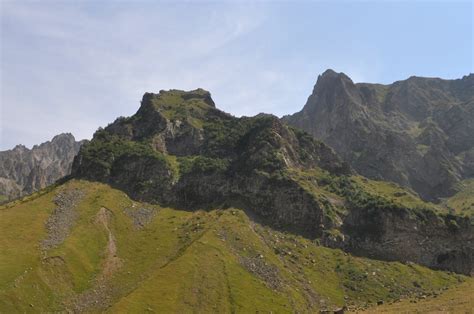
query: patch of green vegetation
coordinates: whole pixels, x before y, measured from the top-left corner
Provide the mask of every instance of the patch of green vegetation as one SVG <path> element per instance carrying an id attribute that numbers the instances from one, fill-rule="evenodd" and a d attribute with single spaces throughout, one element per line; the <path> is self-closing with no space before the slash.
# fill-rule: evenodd
<path id="1" fill-rule="evenodd" d="M 186 92 L 177 90 L 172 90 L 168 91 L 161 91 L 160 94 L 152 98 L 151 100 L 153 107 L 164 115 L 168 119 L 172 121 L 186 121 L 196 128 L 202 129 L 204 121 L 203 120 L 205 113 L 209 110 L 210 106 L 201 98 L 207 93 L 203 90 L 196 90 L 186 94 Z M 197 97 L 185 97 L 193 94 Z"/>
<path id="2" fill-rule="evenodd" d="M 472 216 L 474 215 L 474 179 L 470 179 L 462 181 L 458 185 L 458 192 L 450 198 L 446 199 L 442 202 L 442 206 L 446 207 L 450 211 L 454 213 L 463 215 Z"/>
<path id="3" fill-rule="evenodd" d="M 319 204 L 321 209 L 323 210 L 326 216 L 334 222 L 337 221 L 339 214 L 342 214 L 346 212 L 344 196 L 339 195 L 326 187 L 333 178 L 328 173 L 328 172 L 320 168 L 315 168 L 303 171 L 298 169 L 291 168 L 286 171 L 286 175 L 297 182 L 304 190 L 312 195 Z"/>
<path id="4" fill-rule="evenodd" d="M 170 168 L 173 173 L 173 177 L 175 181 L 178 181 L 180 177 L 181 173 L 180 172 L 180 164 L 177 157 L 173 155 L 168 154 L 164 154 L 164 156 L 167 161 Z"/>
<path id="5" fill-rule="evenodd" d="M 135 156 L 138 157 L 146 157 L 158 160 L 163 162 L 167 162 L 165 158 L 162 154 L 151 148 L 151 146 L 141 142 L 125 140 L 102 129 L 99 129 L 94 135 L 94 140 L 85 144 L 81 149 L 81 155 L 85 162 L 87 162 L 96 167 L 103 168 L 102 171 L 109 172 L 116 160 L 125 157 Z"/>
<path id="6" fill-rule="evenodd" d="M 245 126 L 242 119 L 238 119 L 227 116 L 218 116 L 210 119 L 204 124 L 205 146 L 203 153 L 207 156 L 212 157 L 233 157 L 241 139 L 245 133 Z"/>
<path id="7" fill-rule="evenodd" d="M 76 174 L 77 176 L 104 182 L 110 182 L 112 178 L 117 185 L 136 195 L 156 195 L 157 190 L 163 190 L 170 187 L 172 182 L 177 180 L 179 176 L 179 169 L 174 158 L 163 154 L 153 149 L 148 143 L 144 142 L 129 141 L 103 130 L 97 132 L 92 142 L 84 144 L 81 150 L 81 164 L 80 169 Z"/>
<path id="8" fill-rule="evenodd" d="M 464 283 L 441 294 L 436 293 L 427 295 L 423 295 L 409 298 L 400 301 L 370 308 L 365 313 L 416 313 L 421 311 L 428 313 L 470 313 L 474 307 L 474 299 L 472 296 L 472 291 L 474 291 L 474 278 L 469 278 Z"/>
<path id="9" fill-rule="evenodd" d="M 296 181 L 303 189 L 313 195 L 320 205 L 324 212 L 327 218 L 334 222 L 340 221 L 340 217 L 352 209 L 360 209 L 365 210 L 369 213 L 385 210 L 396 211 L 400 213 L 405 213 L 425 219 L 427 215 L 431 213 L 440 214 L 446 214 L 438 205 L 422 201 L 416 194 L 393 183 L 372 180 L 359 176 L 332 175 L 329 172 L 319 168 L 314 168 L 309 170 L 293 169 L 289 169 L 285 172 L 291 179 Z"/>
<path id="10" fill-rule="evenodd" d="M 46 220 L 54 207 L 52 200 L 54 193 L 50 192 L 27 201 L 10 203 L 0 208 L 0 309 L 9 313 L 31 311 L 29 303 L 38 305 L 42 308 L 56 309 L 56 297 L 48 285 L 44 283 L 38 270 L 41 266 L 41 257 L 38 249 L 39 243 L 46 235 L 44 227 Z"/>
<path id="11" fill-rule="evenodd" d="M 48 186 L 45 188 L 28 195 L 19 198 L 8 202 L 9 203 L 0 204 L 0 210 L 8 208 L 19 205 L 20 204 L 31 201 L 43 196 L 44 195 L 49 193 L 58 187 L 61 183 L 58 182 Z M 64 182 L 69 178 L 63 178 L 60 182 Z"/>
<path id="12" fill-rule="evenodd" d="M 181 174 L 200 173 L 206 174 L 226 171 L 229 165 L 229 161 L 224 159 L 215 158 L 211 158 L 198 155 L 199 156 L 185 157 L 178 157 L 179 165 L 179 170 Z"/>
<path id="13" fill-rule="evenodd" d="M 380 195 L 397 203 L 398 203 L 407 208 L 415 209 L 416 208 L 427 208 L 435 210 L 441 210 L 435 204 L 423 201 L 413 192 L 394 183 L 385 181 L 380 181 L 372 180 L 359 176 L 353 176 L 352 178 L 358 185 L 363 187 L 367 192 L 374 194 Z"/>
<path id="14" fill-rule="evenodd" d="M 335 176 L 330 174 L 326 171 L 319 169 L 315 169 L 308 171 L 291 171 L 290 175 L 294 178 L 304 187 L 309 190 L 324 191 L 329 192 L 343 198 L 346 206 L 350 208 L 368 209 L 372 210 L 381 209 L 389 209 L 402 208 L 401 204 L 397 203 L 394 199 L 386 197 L 367 189 L 357 181 L 357 177 L 341 176 Z"/>

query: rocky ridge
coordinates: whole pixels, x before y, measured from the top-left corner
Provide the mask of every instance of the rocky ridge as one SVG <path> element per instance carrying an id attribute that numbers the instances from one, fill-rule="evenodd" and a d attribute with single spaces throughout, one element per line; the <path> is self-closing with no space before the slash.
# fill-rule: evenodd
<path id="1" fill-rule="evenodd" d="M 0 196 L 4 197 L 3 201 L 11 200 L 21 196 L 26 195 L 46 187 L 66 175 L 70 174 L 73 158 L 78 152 L 80 147 L 85 141 L 77 142 L 72 134 L 67 133 L 56 136 L 50 141 L 34 146 L 31 150 L 22 145 L 18 145 L 13 149 L 0 152 Z"/>
<path id="2" fill-rule="evenodd" d="M 92 141 L 83 145 L 73 164 L 72 177 L 107 183 L 126 192 L 132 199 L 188 210 L 236 207 L 245 209 L 255 219 L 271 226 L 303 235 L 331 247 L 338 247 L 356 254 L 387 260 L 409 261 L 436 268 L 471 274 L 474 269 L 474 232 L 469 218 L 439 213 L 430 205 L 417 200 L 414 205 L 405 201 L 408 192 L 398 187 L 395 193 L 384 195 L 370 190 L 350 167 L 337 156 L 332 149 L 303 132 L 288 126 L 272 115 L 236 118 L 217 109 L 208 92 L 200 89 L 188 92 L 174 90 L 145 94 L 139 110 L 131 117 L 118 119 L 107 127 L 96 132 Z M 350 94 L 351 98 L 357 99 L 357 94 Z"/>

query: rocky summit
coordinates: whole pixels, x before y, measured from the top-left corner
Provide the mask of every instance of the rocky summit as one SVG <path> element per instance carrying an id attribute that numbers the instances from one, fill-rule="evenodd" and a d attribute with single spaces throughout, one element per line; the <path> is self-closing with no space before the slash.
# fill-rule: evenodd
<path id="1" fill-rule="evenodd" d="M 70 173 L 73 159 L 78 152 L 80 147 L 84 141 L 77 142 L 72 134 L 67 133 L 55 136 L 52 140 L 35 146 L 31 150 L 22 145 L 18 145 L 11 150 L 4 151 L 0 152 L 0 203 L 23 196 L 44 188 Z"/>
<path id="2" fill-rule="evenodd" d="M 284 121 L 307 132 L 329 145 L 360 174 L 372 179 L 392 181 L 414 190 L 425 200 L 436 201 L 454 194 L 459 190 L 461 181 L 474 177 L 474 74 L 455 80 L 446 80 L 435 78 L 413 77 L 387 85 L 362 83 L 355 83 L 345 74 L 328 70 L 319 76 L 312 93 L 301 111 L 292 115 L 283 117 Z"/>
<path id="3" fill-rule="evenodd" d="M 334 208 L 325 205 L 316 197 L 306 191 L 285 172 L 289 169 L 308 169 L 316 167 L 333 174 L 351 174 L 349 166 L 340 160 L 331 148 L 300 131 L 285 125 L 275 116 L 262 114 L 255 117 L 236 118 L 215 108 L 209 92 L 199 89 L 191 92 L 176 91 L 162 91 L 158 94 L 147 93 L 143 97 L 140 108 L 134 116 L 127 118 L 120 118 L 107 127 L 96 132 L 92 141 L 83 146 L 73 165 L 73 176 L 108 183 L 127 192 L 134 199 L 185 209 L 213 208 L 235 206 L 239 208 L 247 208 L 276 225 L 312 235 L 321 235 L 322 230 L 333 225 Z"/>
<path id="4" fill-rule="evenodd" d="M 174 90 L 145 95 L 136 114 L 128 118 L 120 118 L 105 128 L 97 131 L 91 141 L 83 145 L 73 164 L 72 177 L 107 183 L 128 193 L 133 199 L 186 210 L 227 208 L 231 207 L 244 209 L 251 217 L 278 230 L 290 231 L 321 242 L 327 246 L 343 249 L 354 254 L 386 260 L 411 261 L 434 268 L 469 274 L 474 271 L 474 231 L 469 218 L 446 213 L 432 204 L 423 202 L 412 192 L 390 183 L 373 181 L 359 176 L 326 145 L 314 139 L 308 134 L 285 124 L 274 116 L 261 114 L 254 117 L 236 118 L 217 109 L 208 92 L 200 89 L 188 92 Z M 364 114 L 345 104 L 346 97 L 360 103 L 360 96 L 351 87 L 351 81 L 346 77 L 330 72 L 321 77 L 316 90 L 316 96 L 336 104 L 333 110 L 353 110 L 360 114 Z M 349 91 L 338 101 L 327 97 L 336 93 L 320 94 L 319 89 L 325 90 L 329 86 Z"/>

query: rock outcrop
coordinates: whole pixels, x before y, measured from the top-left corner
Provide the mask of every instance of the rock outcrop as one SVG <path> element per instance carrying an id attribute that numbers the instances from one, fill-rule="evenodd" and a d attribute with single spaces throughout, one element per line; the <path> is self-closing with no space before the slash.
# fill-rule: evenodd
<path id="1" fill-rule="evenodd" d="M 98 131 L 91 142 L 84 145 L 74 162 L 73 169 L 74 176 L 108 183 L 125 191 L 137 200 L 154 202 L 173 207 L 189 209 L 236 206 L 251 209 L 274 225 L 290 229 L 295 228 L 304 234 L 320 235 L 322 230 L 319 226 L 332 224 L 322 207 L 321 203 L 292 180 L 283 175 L 284 168 L 319 167 L 333 173 L 351 174 L 350 168 L 338 158 L 331 149 L 322 143 L 314 140 L 308 135 L 284 125 L 276 116 L 262 114 L 251 118 L 236 118 L 215 108 L 208 92 L 200 90 L 185 92 L 173 90 L 168 92 L 162 91 L 158 94 L 145 93 L 139 111 L 131 118 L 120 118 L 104 129 Z"/>
<path id="2" fill-rule="evenodd" d="M 313 91 L 303 109 L 294 115 L 282 117 L 284 121 L 302 129 L 328 144 L 359 173 L 370 178 L 381 180 L 388 180 L 413 189 L 425 200 L 436 201 L 440 198 L 452 195 L 459 181 L 473 176 L 474 134 L 474 74 L 455 80 L 444 80 L 437 78 L 414 77 L 388 85 L 360 83 L 355 84 L 345 74 L 327 70 L 318 79 Z"/>
<path id="3" fill-rule="evenodd" d="M 13 199 L 21 196 L 26 195 L 43 188 L 53 183 L 57 180 L 69 174 L 71 170 L 72 162 L 80 147 L 84 141 L 77 142 L 72 134 L 61 134 L 56 136 L 50 141 L 34 146 L 31 150 L 22 145 L 18 145 L 11 150 L 4 151 L 0 152 L 0 195 L 4 195 L 4 201 Z"/>
<path id="4" fill-rule="evenodd" d="M 263 114 L 252 117 L 236 118 L 217 109 L 208 92 L 200 89 L 189 92 L 174 90 L 144 95 L 140 108 L 135 115 L 127 118 L 120 118 L 105 128 L 97 131 L 91 141 L 83 145 L 73 164 L 72 177 L 107 183 L 126 192 L 132 199 L 188 210 L 229 208 L 243 208 L 255 219 L 277 229 L 287 230 L 357 254 L 383 259 L 416 262 L 430 267 L 470 274 L 474 271 L 474 231 L 469 219 L 437 212 L 432 206 L 419 200 L 410 192 L 397 187 L 396 193 L 384 194 L 364 183 L 370 181 L 360 177 L 327 146 L 306 133 L 285 124 L 275 116 Z M 361 96 L 348 78 L 329 73 L 338 82 L 326 83 L 316 88 L 326 90 L 326 84 L 344 90 L 345 94 L 317 92 L 315 96 L 334 106 L 331 110 L 350 111 L 361 117 L 368 115 L 367 110 L 346 105 L 348 101 L 362 103 Z M 411 196 L 412 202 L 405 202 L 407 195 Z M 393 145 L 401 140 L 395 137 Z"/>

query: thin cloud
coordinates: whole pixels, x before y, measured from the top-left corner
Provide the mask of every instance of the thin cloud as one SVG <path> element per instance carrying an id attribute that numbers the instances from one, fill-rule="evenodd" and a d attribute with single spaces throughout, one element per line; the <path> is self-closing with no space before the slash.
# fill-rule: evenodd
<path id="1" fill-rule="evenodd" d="M 209 2 L 202 1 L 174 2 L 141 1 L 137 2 L 105 1 L 66 2 L 50 1 L 32 2 L 2 1 L 0 5 L 1 23 L 1 88 L 0 149 L 8 149 L 19 143 L 29 146 L 49 139 L 61 132 L 71 132 L 78 138 L 90 138 L 97 127 L 106 125 L 118 116 L 130 115 L 137 111 L 142 93 L 174 88 L 187 90 L 201 87 L 210 90 L 218 107 L 237 116 L 267 112 L 279 115 L 295 112 L 303 106 L 319 74 L 328 68 L 345 72 L 355 81 L 388 82 L 405 78 L 406 73 L 421 75 L 444 67 L 439 76 L 460 77 L 472 68 L 472 42 L 462 41 L 458 30 L 472 29 L 472 19 L 462 5 L 440 6 L 432 10 L 430 6 L 421 4 L 425 24 L 431 26 L 421 29 L 413 26 L 421 23 L 414 12 L 401 26 L 398 19 L 384 17 L 386 9 L 366 2 L 350 6 L 350 12 L 341 3 L 311 2 L 292 3 Z M 405 14 L 409 5 L 393 3 L 389 14 Z M 442 25 L 437 22 L 449 11 L 457 19 Z M 418 59 L 411 56 L 425 56 L 428 49 L 431 57 Z M 451 36 L 435 36 L 437 32 L 446 32 Z M 404 33 L 404 37 L 392 36 L 393 32 Z M 422 45 L 416 45 L 420 37 L 425 38 Z M 450 49 L 454 44 L 467 46 Z M 382 23 L 393 23 L 384 28 Z M 449 33 L 450 26 L 457 31 Z"/>

